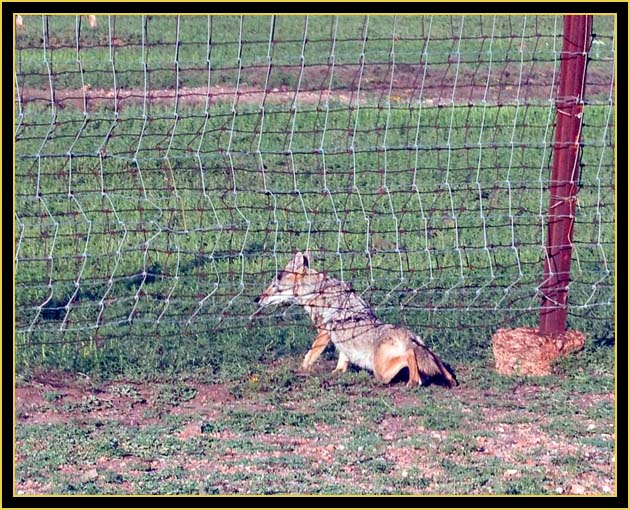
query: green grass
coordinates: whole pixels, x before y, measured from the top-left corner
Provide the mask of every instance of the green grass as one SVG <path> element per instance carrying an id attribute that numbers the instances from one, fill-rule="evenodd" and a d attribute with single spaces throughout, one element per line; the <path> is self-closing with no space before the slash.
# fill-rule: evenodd
<path id="1" fill-rule="evenodd" d="M 52 112 L 44 100 L 24 103 L 16 138 L 16 243 L 18 247 L 16 287 L 17 368 L 24 377 L 42 367 L 57 367 L 107 378 L 121 375 L 138 380 L 194 373 L 203 380 L 235 380 L 256 370 L 257 364 L 304 352 L 314 335 L 303 312 L 295 308 L 270 310 L 247 330 L 247 317 L 256 309 L 253 301 L 295 250 L 308 247 L 314 252 L 314 265 L 348 281 L 374 305 L 382 318 L 414 328 L 450 362 L 471 362 L 488 356 L 491 334 L 498 328 L 537 325 L 545 230 L 540 225 L 549 202 L 548 177 L 552 137 L 547 100 L 519 105 L 410 106 L 372 96 L 356 110 L 334 96 L 327 114 L 315 104 L 299 103 L 293 113 L 288 102 L 266 105 L 263 119 L 257 103 L 240 102 L 233 117 L 230 98 L 212 101 L 206 116 L 205 103 L 173 105 L 171 101 L 124 106 L 116 119 L 111 104 L 91 104 L 84 118 L 82 105 L 66 104 Z M 611 135 L 615 126 L 607 105 L 597 104 L 585 108 L 584 142 L 570 299 L 569 327 L 586 332 L 589 351 L 607 358 L 613 339 L 614 215 Z M 396 65 L 416 64 L 430 27 L 429 63 L 442 67 L 460 31 L 460 17 L 396 18 Z M 553 49 L 554 18 L 497 17 L 493 50 L 496 62 L 521 60 L 514 34 L 533 36 L 524 49 L 527 60 L 535 50 L 543 63 Z M 146 20 L 145 51 L 151 90 L 174 88 L 176 18 L 155 16 Z M 116 17 L 113 37 L 117 88 L 144 88 L 141 18 Z M 80 89 L 73 16 L 48 18 L 48 60 L 54 62 L 54 89 Z M 304 17 L 277 18 L 270 89 L 284 83 L 295 89 L 304 32 Z M 206 62 L 208 18 L 181 18 L 178 62 L 184 87 L 207 86 Z M 85 81 L 94 89 L 112 89 L 114 76 L 109 66 L 109 24 L 101 16 L 94 31 L 82 20 L 80 57 Z M 239 17 L 212 17 L 212 85 L 234 87 L 240 24 Z M 46 90 L 49 84 L 41 46 L 42 19 L 26 17 L 17 37 L 19 85 Z M 243 18 L 242 68 L 265 64 L 271 19 Z M 340 18 L 335 51 L 336 65 L 356 64 L 361 50 L 364 17 Z M 394 20 L 390 17 L 370 17 L 365 51 L 366 63 L 389 62 Z M 309 16 L 305 62 L 310 66 L 329 63 L 331 18 Z M 604 65 L 611 19 L 597 17 L 595 30 L 604 44 L 594 45 L 593 66 Z M 475 61 L 488 48 L 481 38 L 462 41 L 461 58 Z M 471 38 L 489 31 L 492 18 L 467 17 L 463 32 Z M 262 89 L 265 70 L 260 68 L 240 81 Z M 339 71 L 333 89 L 347 92 L 352 77 Z M 267 386 L 292 391 L 290 373 L 285 380 L 266 381 Z M 164 395 L 175 402 L 186 394 Z M 100 162 L 99 153 L 106 144 L 106 157 Z"/>
<path id="2" fill-rule="evenodd" d="M 208 57 L 214 84 L 235 85 L 239 53 L 248 85 L 263 85 L 268 65 L 267 58 L 272 21 L 269 16 L 244 16 L 242 23 L 239 16 L 182 16 L 179 21 L 179 46 L 176 45 L 178 19 L 174 16 L 135 16 L 97 17 L 97 28 L 90 29 L 85 18 L 81 18 L 79 54 L 81 69 L 77 61 L 77 19 L 72 16 L 50 16 L 44 26 L 40 17 L 24 16 L 24 28 L 17 32 L 18 68 L 24 86 L 45 89 L 49 86 L 45 54 L 50 62 L 53 52 L 56 71 L 55 83 L 58 88 L 81 88 L 85 82 L 93 88 L 113 89 L 115 79 L 118 86 L 129 88 L 146 86 L 142 61 L 148 64 L 151 88 L 173 88 L 177 82 L 176 59 L 183 86 L 202 87 L 208 84 Z M 365 16 L 340 16 L 335 30 L 335 20 L 329 16 L 308 16 L 308 24 L 303 16 L 276 16 L 271 58 L 278 69 L 270 77 L 270 88 L 293 84 L 296 76 L 287 70 L 287 66 L 299 67 L 302 53 L 307 65 L 328 65 L 335 34 L 334 56 L 336 66 L 356 65 L 363 49 L 366 63 L 388 64 L 393 45 L 397 64 L 416 64 L 424 51 L 428 64 L 444 63 L 447 56 L 457 51 L 460 32 L 466 37 L 458 48 L 463 63 L 487 59 L 490 48 L 494 62 L 529 60 L 553 61 L 554 44 L 558 52 L 561 46 L 562 18 L 549 16 L 505 16 L 493 17 L 469 16 L 462 22 L 461 16 L 439 16 L 418 18 L 414 16 L 370 16 L 365 34 Z M 613 17 L 595 17 L 594 29 L 601 43 L 593 47 L 594 67 L 599 59 L 610 55 Z M 333 88 L 348 86 L 342 79 L 333 76 Z M 47 26 L 46 54 L 42 42 L 43 27 Z M 116 78 L 112 68 L 113 61 L 116 67 Z M 305 36 L 308 43 L 302 51 Z M 208 45 L 210 30 L 212 45 Z"/>

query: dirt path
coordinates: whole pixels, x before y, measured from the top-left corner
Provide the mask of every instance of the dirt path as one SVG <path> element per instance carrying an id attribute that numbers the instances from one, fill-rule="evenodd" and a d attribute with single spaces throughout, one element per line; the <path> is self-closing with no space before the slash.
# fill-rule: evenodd
<path id="1" fill-rule="evenodd" d="M 302 69 L 298 66 L 276 67 L 266 81 L 267 68 L 245 69 L 241 71 L 238 89 L 231 85 L 214 85 L 202 87 L 188 87 L 184 70 L 179 88 L 149 88 L 146 98 L 149 104 L 174 104 L 176 98 L 179 105 L 198 105 L 203 108 L 208 101 L 210 106 L 220 103 L 232 103 L 236 105 L 287 104 L 322 106 L 328 102 L 351 105 L 366 103 L 404 105 L 416 105 L 418 101 L 426 105 L 447 106 L 453 104 L 512 104 L 547 103 L 557 82 L 553 66 L 531 62 L 521 70 L 518 63 L 498 63 L 488 72 L 488 68 L 481 64 L 457 66 L 451 62 L 425 68 L 421 65 L 403 64 L 396 66 L 393 76 L 389 65 L 367 65 L 363 69 L 358 65 L 339 65 L 334 67 L 315 65 Z M 96 88 L 86 85 L 84 89 L 54 89 L 54 99 L 59 108 L 71 107 L 82 109 L 85 100 L 89 109 L 102 106 L 114 106 L 115 99 L 119 109 L 134 105 L 143 105 L 145 100 L 144 88 Z M 610 72 L 600 66 L 588 74 L 587 97 L 607 99 L 610 89 Z M 50 89 L 21 86 L 20 97 L 23 104 L 34 102 L 50 103 Z M 223 80 L 230 83 L 231 75 Z M 232 72 L 235 82 L 238 75 Z"/>

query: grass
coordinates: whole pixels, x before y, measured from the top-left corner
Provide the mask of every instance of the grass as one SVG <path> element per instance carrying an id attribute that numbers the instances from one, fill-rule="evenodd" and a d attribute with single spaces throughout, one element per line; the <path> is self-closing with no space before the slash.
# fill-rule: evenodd
<path id="1" fill-rule="evenodd" d="M 245 16 L 242 21 L 239 16 L 183 16 L 179 20 L 174 16 L 98 16 L 95 29 L 88 28 L 85 17 L 80 19 L 78 65 L 77 58 L 77 19 L 72 16 L 49 16 L 44 24 L 40 17 L 24 16 L 24 26 L 17 32 L 18 68 L 21 85 L 40 89 L 48 87 L 48 71 L 43 55 L 55 62 L 55 82 L 58 88 L 80 89 L 85 83 L 94 88 L 112 89 L 115 85 L 126 88 L 144 87 L 146 77 L 142 62 L 147 63 L 151 88 L 170 88 L 177 73 L 174 63 L 178 62 L 183 86 L 202 87 L 208 83 L 208 61 L 217 84 L 232 85 L 236 82 L 239 56 L 242 68 L 256 70 L 246 74 L 243 81 L 251 85 L 262 85 L 268 65 L 268 53 L 278 68 L 270 77 L 270 87 L 293 85 L 296 75 L 290 70 L 299 66 L 301 54 L 308 65 L 328 65 L 330 55 L 334 54 L 336 66 L 356 65 L 363 51 L 366 62 L 387 65 L 393 48 L 398 65 L 417 64 L 420 54 L 430 64 L 444 63 L 458 51 L 463 62 L 488 61 L 490 53 L 494 62 L 530 60 L 552 61 L 561 46 L 562 18 L 550 16 L 467 16 L 462 24 L 462 16 L 397 16 L 372 16 L 366 21 L 365 16 L 340 16 L 337 23 L 331 16 L 282 16 L 276 17 L 271 48 L 269 44 L 272 22 L 270 16 Z M 593 46 L 594 66 L 598 66 L 598 60 L 609 55 L 612 47 L 613 17 L 595 16 L 594 28 L 600 42 Z M 347 85 L 341 78 L 332 77 L 332 87 L 339 88 Z M 42 33 L 47 34 L 45 53 L 42 42 Z"/>
<path id="2" fill-rule="evenodd" d="M 242 68 L 258 70 L 245 76 L 249 85 L 262 84 L 268 65 L 268 52 L 279 70 L 271 74 L 270 87 L 292 85 L 296 78 L 286 67 L 299 67 L 301 54 L 308 65 L 328 65 L 330 55 L 334 54 L 336 66 L 356 65 L 363 51 L 367 63 L 388 64 L 393 46 L 397 64 L 417 64 L 421 53 L 430 64 L 445 63 L 446 57 L 459 51 L 462 62 L 471 63 L 488 60 L 491 49 L 493 60 L 519 62 L 521 58 L 553 61 L 554 45 L 558 52 L 561 45 L 562 18 L 549 16 L 467 16 L 462 24 L 461 16 L 416 17 L 412 16 L 372 16 L 366 21 L 365 16 L 340 16 L 337 25 L 331 16 L 276 16 L 271 49 L 269 45 L 272 22 L 270 16 L 244 16 L 242 22 L 239 16 L 183 16 L 179 20 L 174 16 L 135 16 L 97 17 L 97 26 L 92 30 L 82 17 L 78 33 L 80 68 L 77 62 L 77 18 L 70 16 L 49 16 L 44 24 L 41 18 L 24 16 L 24 26 L 17 32 L 18 68 L 24 86 L 45 90 L 49 84 L 44 55 L 50 60 L 53 51 L 56 70 L 55 79 L 58 88 L 80 89 L 86 82 L 93 88 L 111 89 L 116 85 L 128 88 L 145 86 L 145 74 L 142 63 L 147 63 L 151 88 L 172 88 L 177 80 L 176 60 L 183 85 L 190 87 L 207 86 L 209 61 L 212 77 L 218 84 L 233 85 L 237 77 L 238 57 Z M 593 48 L 594 66 L 598 66 L 598 60 L 611 54 L 613 17 L 595 17 L 594 29 L 599 41 Z M 341 88 L 347 85 L 341 78 L 332 77 L 332 87 Z M 46 53 L 42 43 L 42 33 L 46 34 Z M 460 34 L 466 38 L 458 45 Z M 115 62 L 116 76 L 111 68 Z"/>
<path id="3" fill-rule="evenodd" d="M 593 378 L 589 393 L 584 393 L 576 373 L 557 371 L 554 377 L 526 379 L 497 376 L 486 364 L 458 367 L 462 385 L 454 390 L 432 387 L 407 390 L 402 384 L 383 387 L 360 371 L 331 376 L 332 360 L 320 362 L 313 374 L 303 377 L 292 370 L 300 360 L 291 357 L 261 370 L 256 379 L 206 385 L 193 380 L 156 385 L 121 381 L 102 383 L 86 393 L 71 376 L 54 386 L 60 399 L 18 400 L 18 406 L 25 416 L 17 424 L 17 488 L 43 493 L 222 494 L 229 493 L 398 494 L 417 493 L 448 494 L 553 494 L 580 485 L 589 493 L 600 494 L 614 486 L 613 441 L 612 359 L 603 365 L 584 355 L 576 355 L 574 361 Z M 94 408 L 68 403 L 87 400 L 95 393 L 112 402 L 112 408 Z M 163 394 L 181 394 L 182 384 L 196 391 L 191 400 L 164 399 Z M 526 410 L 532 420 L 513 422 L 511 410 Z M 146 410 L 153 410 L 157 416 L 146 420 L 139 417 Z M 25 390 L 39 382 L 18 387 L 18 398 Z M 276 384 L 280 379 L 291 383 L 279 388 Z M 126 407 L 134 401 L 134 415 Z M 135 390 L 120 392 L 122 386 Z"/>

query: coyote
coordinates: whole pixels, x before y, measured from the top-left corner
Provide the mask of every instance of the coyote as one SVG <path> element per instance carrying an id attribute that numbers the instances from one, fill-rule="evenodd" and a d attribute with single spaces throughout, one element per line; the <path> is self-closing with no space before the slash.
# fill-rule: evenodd
<path id="1" fill-rule="evenodd" d="M 450 387 L 457 385 L 455 378 L 438 357 L 426 347 L 419 337 L 405 328 L 385 323 L 377 318 L 371 307 L 344 282 L 330 277 L 324 272 L 317 271 L 310 267 L 310 254 L 297 252 L 264 292 L 256 300 L 260 308 L 251 317 L 259 314 L 265 308 L 273 304 L 292 303 L 302 305 L 310 316 L 317 330 L 317 335 L 302 364 L 302 369 L 309 370 L 331 340 L 339 352 L 339 358 L 335 371 L 345 372 L 350 363 L 372 371 L 380 382 L 389 383 L 402 369 L 407 368 L 409 373 L 408 386 L 427 384 L 433 378 Z"/>

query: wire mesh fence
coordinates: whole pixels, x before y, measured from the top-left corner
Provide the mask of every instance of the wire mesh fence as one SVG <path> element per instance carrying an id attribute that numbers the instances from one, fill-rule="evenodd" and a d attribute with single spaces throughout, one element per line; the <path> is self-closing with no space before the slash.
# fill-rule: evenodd
<path id="1" fill-rule="evenodd" d="M 170 363 L 167 353 L 174 352 L 179 367 L 207 362 L 202 352 L 223 341 L 242 349 L 261 338 L 288 339 L 287 330 L 307 332 L 304 314 L 292 307 L 269 312 L 247 329 L 254 301 L 296 250 L 310 250 L 314 267 L 352 284 L 384 318 L 405 324 L 461 353 L 487 348 L 491 332 L 500 326 L 536 325 L 540 312 L 556 108 L 563 37 L 563 16 L 26 16 L 16 29 L 15 120 L 15 263 L 17 352 L 20 363 L 76 363 L 78 358 L 116 364 L 133 351 L 137 360 L 153 352 L 155 366 Z M 588 55 L 568 323 L 598 339 L 610 336 L 613 322 L 614 236 L 614 18 L 595 16 Z"/>

